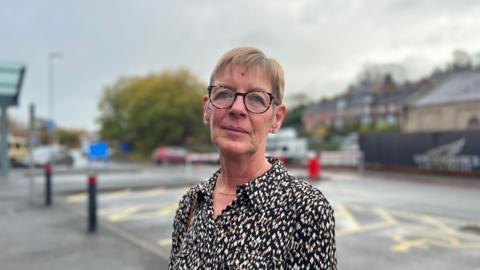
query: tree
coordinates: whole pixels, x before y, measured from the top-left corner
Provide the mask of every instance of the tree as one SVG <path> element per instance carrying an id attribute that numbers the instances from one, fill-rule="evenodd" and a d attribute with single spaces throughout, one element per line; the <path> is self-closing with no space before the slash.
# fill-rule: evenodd
<path id="1" fill-rule="evenodd" d="M 99 104 L 101 115 L 98 120 L 101 126 L 101 137 L 110 141 L 120 143 L 133 143 L 136 152 L 146 156 L 150 154 L 155 147 L 163 145 L 182 145 L 186 143 L 193 144 L 204 143 L 208 141 L 208 129 L 203 125 L 202 116 L 202 97 L 205 92 L 206 86 L 186 68 L 181 68 L 174 70 L 167 70 L 159 74 L 153 74 L 142 77 L 125 77 L 118 80 L 112 85 L 107 87 Z"/>
<path id="2" fill-rule="evenodd" d="M 388 75 L 391 81 L 395 81 L 400 82 L 405 80 L 406 75 L 406 71 L 404 67 L 398 64 L 391 63 L 379 64 L 374 64 L 370 63 L 364 65 L 362 69 L 357 75 L 357 84 L 361 83 L 372 84 L 380 84 L 385 83 L 385 77 Z"/>
<path id="3" fill-rule="evenodd" d="M 60 144 L 65 145 L 72 148 L 76 148 L 80 147 L 80 138 L 84 131 L 80 130 L 67 129 L 63 128 L 58 128 L 56 131 L 56 136 L 57 136 L 60 143 Z"/>
<path id="4" fill-rule="evenodd" d="M 296 107 L 291 110 L 288 110 L 282 125 L 284 127 L 292 127 L 298 130 L 302 129 L 302 119 L 304 112 L 306 108 L 306 105 L 301 105 Z"/>

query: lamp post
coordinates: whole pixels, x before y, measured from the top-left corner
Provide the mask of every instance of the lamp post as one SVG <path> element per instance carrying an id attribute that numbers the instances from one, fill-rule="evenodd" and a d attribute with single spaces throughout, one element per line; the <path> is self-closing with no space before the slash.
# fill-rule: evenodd
<path id="1" fill-rule="evenodd" d="M 48 88 L 49 92 L 48 109 L 48 115 L 49 119 L 53 124 L 54 120 L 54 60 L 62 58 L 64 56 L 60 53 L 56 52 L 50 52 L 48 55 Z M 53 144 L 53 131 L 51 131 L 50 136 L 50 144 Z"/>
<path id="2" fill-rule="evenodd" d="M 55 127 L 54 116 L 54 60 L 62 58 L 64 56 L 58 52 L 50 52 L 48 55 L 48 91 L 49 89 L 48 111 L 49 123 L 47 123 L 47 127 L 49 131 L 49 135 L 50 153 L 50 165 L 53 166 L 54 164 L 54 149 L 55 135 L 54 131 Z"/>

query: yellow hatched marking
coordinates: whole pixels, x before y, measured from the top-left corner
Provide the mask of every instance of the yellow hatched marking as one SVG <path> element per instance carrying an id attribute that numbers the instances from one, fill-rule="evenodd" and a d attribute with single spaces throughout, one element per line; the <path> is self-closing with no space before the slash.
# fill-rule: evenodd
<path id="1" fill-rule="evenodd" d="M 355 232 L 359 231 L 361 227 L 360 225 L 353 215 L 347 208 L 345 205 L 341 204 L 338 204 L 334 207 L 336 208 L 337 216 L 345 218 L 348 221 L 349 225 L 349 229 L 346 231 L 351 232 Z"/>
<path id="2" fill-rule="evenodd" d="M 467 232 L 460 231 L 458 228 L 467 224 L 475 226 L 477 222 L 438 217 L 411 212 L 393 210 L 389 210 L 382 208 L 370 208 L 356 205 L 348 208 L 343 204 L 335 205 L 336 215 L 338 221 L 344 220 L 347 227 L 348 228 L 337 230 L 336 235 L 343 236 L 388 228 L 391 228 L 396 231 L 391 237 L 395 244 L 391 245 L 391 250 L 395 252 L 407 252 L 413 249 L 427 249 L 433 246 L 452 249 L 480 249 L 480 236 Z M 353 210 L 360 212 L 373 214 L 381 218 L 381 222 L 366 224 L 362 224 L 356 219 Z M 409 220 L 399 220 L 399 218 L 408 218 Z"/>
<path id="3" fill-rule="evenodd" d="M 437 218 L 427 215 L 414 215 L 422 221 L 427 223 L 429 225 L 420 225 L 407 227 L 405 228 L 410 228 L 407 232 L 397 233 L 393 235 L 392 239 L 398 243 L 391 247 L 392 251 L 399 252 L 406 252 L 413 248 L 430 248 L 431 246 L 435 246 L 454 249 L 480 249 L 480 241 L 475 241 L 476 235 L 461 232 L 456 230 Z"/>
<path id="4" fill-rule="evenodd" d="M 347 229 L 337 231 L 336 234 L 338 236 L 342 236 L 365 232 L 369 231 L 382 229 L 390 227 L 399 223 L 387 210 L 380 208 L 376 208 L 372 211 L 382 218 L 381 222 L 374 223 L 372 224 L 362 225 L 356 220 L 351 212 L 347 210 L 345 206 L 340 207 L 340 217 L 346 217 L 347 219 L 353 226 Z M 352 220 L 356 222 L 352 223 Z"/>

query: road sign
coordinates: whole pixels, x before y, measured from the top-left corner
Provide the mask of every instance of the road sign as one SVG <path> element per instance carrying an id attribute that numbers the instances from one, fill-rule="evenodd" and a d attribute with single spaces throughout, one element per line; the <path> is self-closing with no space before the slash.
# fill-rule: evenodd
<path id="1" fill-rule="evenodd" d="M 88 155 L 90 160 L 96 160 L 94 159 L 101 160 L 107 160 L 109 156 L 109 152 L 108 150 L 109 146 L 107 142 L 103 141 L 98 141 L 89 145 L 89 150 Z"/>
<path id="2" fill-rule="evenodd" d="M 55 122 L 51 120 L 47 120 L 44 125 L 44 128 L 48 129 L 46 130 L 51 130 L 56 128 L 56 126 Z"/>

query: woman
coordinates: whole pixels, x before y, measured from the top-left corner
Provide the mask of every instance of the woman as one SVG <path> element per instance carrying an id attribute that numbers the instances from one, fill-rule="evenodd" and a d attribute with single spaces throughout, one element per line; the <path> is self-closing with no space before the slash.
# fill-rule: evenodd
<path id="1" fill-rule="evenodd" d="M 304 182 L 289 175 L 279 159 L 265 157 L 267 137 L 268 133 L 275 133 L 280 127 L 285 116 L 286 109 L 282 102 L 284 87 L 283 71 L 278 62 L 266 56 L 256 48 L 236 48 L 223 55 L 212 72 L 208 95 L 203 98 L 204 110 L 203 120 L 210 128 L 212 141 L 219 151 L 220 168 L 209 180 L 191 188 L 181 200 L 174 221 L 170 269 L 336 269 L 336 255 L 333 210 L 320 191 Z"/>

